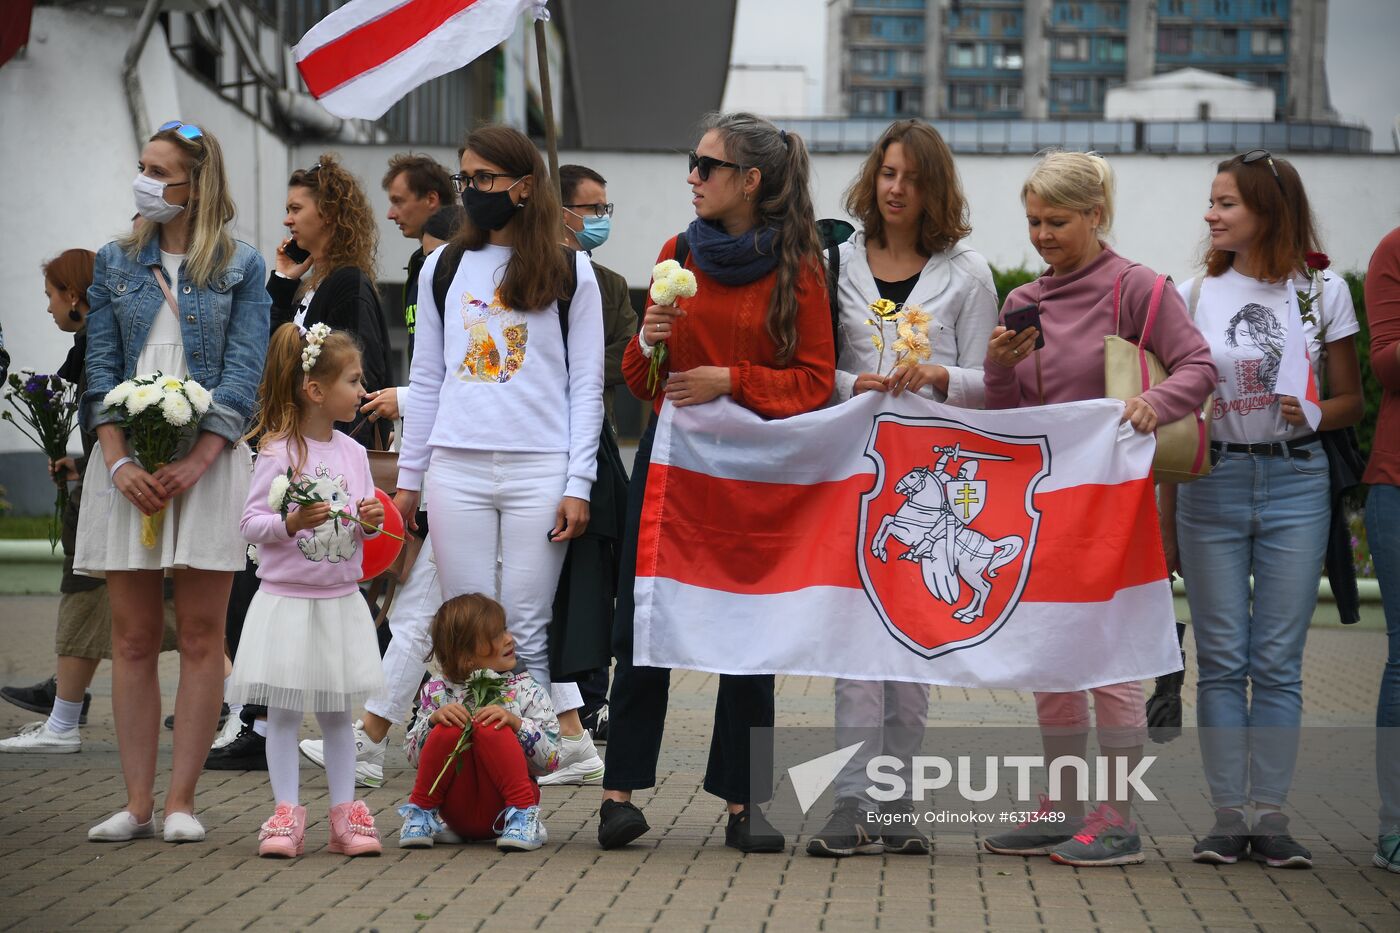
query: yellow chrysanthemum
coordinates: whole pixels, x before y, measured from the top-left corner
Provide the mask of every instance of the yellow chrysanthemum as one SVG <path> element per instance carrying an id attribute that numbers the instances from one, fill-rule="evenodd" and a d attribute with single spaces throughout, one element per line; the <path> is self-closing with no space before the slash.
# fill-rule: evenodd
<path id="1" fill-rule="evenodd" d="M 887 299 L 881 298 L 870 305 L 870 310 L 879 317 L 885 320 L 890 320 L 896 317 L 898 313 L 898 307 L 894 302 Z"/>

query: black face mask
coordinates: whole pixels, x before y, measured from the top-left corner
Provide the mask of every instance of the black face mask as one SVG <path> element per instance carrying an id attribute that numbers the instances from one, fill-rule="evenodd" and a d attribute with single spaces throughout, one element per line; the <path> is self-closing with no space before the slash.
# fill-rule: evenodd
<path id="1" fill-rule="evenodd" d="M 463 205 L 472 224 L 480 230 L 495 231 L 502 229 L 512 220 L 518 210 L 524 207 L 524 199 L 518 205 L 512 201 L 508 190 L 493 192 L 481 192 L 468 186 L 462 193 Z"/>

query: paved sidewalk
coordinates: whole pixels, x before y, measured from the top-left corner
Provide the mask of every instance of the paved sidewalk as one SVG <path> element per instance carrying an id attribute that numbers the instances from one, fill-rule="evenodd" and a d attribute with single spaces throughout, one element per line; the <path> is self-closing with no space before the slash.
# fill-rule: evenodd
<path id="1" fill-rule="evenodd" d="M 515 930 L 524 928 L 711 930 L 939 929 L 944 930 L 1374 930 L 1400 930 L 1400 877 L 1370 866 L 1374 830 L 1364 808 L 1324 836 L 1296 827 L 1317 860 L 1314 871 L 1275 872 L 1253 863 L 1217 868 L 1190 862 L 1191 836 L 1176 826 L 1143 838 L 1149 862 L 1125 869 L 1074 870 L 1048 861 L 986 855 L 968 833 L 939 833 L 932 859 L 899 855 L 833 860 L 808 858 L 791 838 L 786 854 L 744 856 L 724 847 L 721 806 L 700 789 L 716 677 L 679 671 L 673 679 L 662 784 L 654 794 L 637 796 L 654 828 L 639 844 L 607 854 L 596 847 L 597 788 L 545 788 L 543 804 L 551 842 L 538 852 L 503 856 L 486 844 L 407 852 L 394 847 L 400 804 L 412 779 L 400 752 L 393 752 L 385 786 L 366 797 L 389 843 L 381 859 L 348 859 L 325 852 L 325 775 L 306 765 L 303 794 L 311 819 L 306 856 L 286 864 L 257 859 L 255 834 L 271 803 L 264 773 L 208 772 L 200 782 L 200 815 L 210 833 L 207 843 L 177 847 L 154 841 L 109 846 L 87 843 L 86 828 L 125 803 L 111 721 L 109 665 L 98 672 L 83 754 L 58 756 L 0 755 L 0 929 L 31 930 Z M 1305 700 L 1309 724 L 1369 725 L 1385 649 L 1382 633 L 1313 629 L 1306 664 Z M 55 597 L 0 598 L 0 684 L 30 683 L 51 672 Z M 972 725 L 1031 724 L 1035 719 L 1030 697 L 1010 692 L 934 688 L 934 721 Z M 829 726 L 832 712 L 831 682 L 815 678 L 779 677 L 778 725 Z M 1335 787 L 1336 801 L 1374 794 L 1371 760 L 1351 762 L 1356 788 Z M 8 736 L 35 716 L 0 702 L 0 733 Z M 169 711 L 178 659 L 166 654 L 160 668 Z M 168 772 L 169 733 L 163 733 L 163 773 Z"/>

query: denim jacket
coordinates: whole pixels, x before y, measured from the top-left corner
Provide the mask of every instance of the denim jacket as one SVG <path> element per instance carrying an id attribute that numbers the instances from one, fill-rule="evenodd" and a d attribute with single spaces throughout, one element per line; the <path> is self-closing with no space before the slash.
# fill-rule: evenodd
<path id="1" fill-rule="evenodd" d="M 180 326 L 189 376 L 210 391 L 214 401 L 199 423 L 200 430 L 215 433 L 235 444 L 241 439 L 254 412 L 269 339 L 270 299 L 265 286 L 265 266 L 262 257 L 249 245 L 237 240 L 231 262 L 203 289 L 190 282 L 183 264 L 172 290 L 180 310 Z M 170 314 L 164 294 L 152 274 L 162 274 L 158 238 L 151 238 L 133 261 L 117 242 L 109 242 L 97 254 L 93 282 L 88 292 L 87 387 L 79 414 L 84 431 L 119 419 L 102 405 L 104 396 L 119 383 L 136 375 L 135 367 L 157 314 Z"/>

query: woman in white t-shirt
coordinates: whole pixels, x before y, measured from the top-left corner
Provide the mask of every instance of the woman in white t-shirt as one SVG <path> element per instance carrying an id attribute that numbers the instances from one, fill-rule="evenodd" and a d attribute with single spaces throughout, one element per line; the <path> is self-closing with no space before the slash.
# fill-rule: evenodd
<path id="1" fill-rule="evenodd" d="M 1259 149 L 1221 163 L 1211 188 L 1205 274 L 1179 287 L 1212 350 L 1220 380 L 1215 394 L 1212 454 L 1219 459 L 1211 475 L 1178 490 L 1164 487 L 1168 560 L 1185 578 L 1198 660 L 1198 714 L 1205 771 L 1215 809 L 1215 827 L 1194 848 L 1194 860 L 1227 865 L 1249 855 L 1274 867 L 1310 867 L 1311 853 L 1289 836 L 1282 808 L 1293 777 L 1302 707 L 1301 675 L 1304 643 L 1314 608 L 1330 523 L 1329 461 L 1316 432 L 1355 425 L 1364 410 L 1354 335 L 1359 328 L 1348 288 L 1339 275 L 1309 269 L 1320 246 L 1304 188 L 1294 166 Z M 1310 426 L 1299 398 L 1278 393 L 1290 320 L 1300 321 L 1315 380 L 1328 388 L 1318 424 Z M 1255 810 L 1253 827 L 1245 821 L 1245 806 Z M 1176 498 L 1176 523 L 1169 521 L 1171 499 Z"/>

